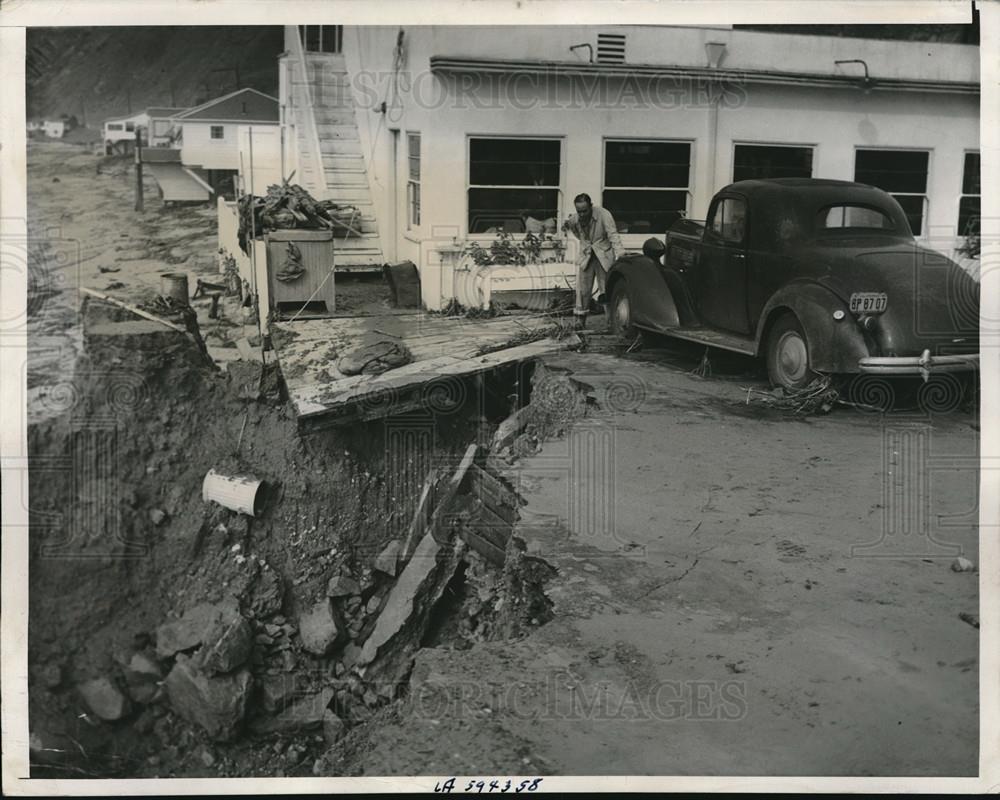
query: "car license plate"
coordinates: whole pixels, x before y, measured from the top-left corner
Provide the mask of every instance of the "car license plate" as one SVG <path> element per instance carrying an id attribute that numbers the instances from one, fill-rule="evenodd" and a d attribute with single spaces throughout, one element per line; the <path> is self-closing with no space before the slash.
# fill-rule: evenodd
<path id="1" fill-rule="evenodd" d="M 886 310 L 888 302 L 886 293 L 872 292 L 859 292 L 851 294 L 850 301 L 850 312 L 857 314 L 878 314 L 882 313 Z"/>

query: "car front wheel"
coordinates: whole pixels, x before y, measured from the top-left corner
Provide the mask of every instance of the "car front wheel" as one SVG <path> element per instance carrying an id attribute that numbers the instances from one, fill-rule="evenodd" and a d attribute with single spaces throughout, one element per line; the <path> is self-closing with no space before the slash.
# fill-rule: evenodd
<path id="1" fill-rule="evenodd" d="M 817 376 L 810 366 L 808 341 L 797 318 L 791 313 L 784 315 L 777 320 L 769 332 L 766 358 L 769 377 L 772 384 L 788 390 L 800 390 L 806 388 Z"/>
<path id="2" fill-rule="evenodd" d="M 614 286 L 611 293 L 610 312 L 610 327 L 614 334 L 625 339 L 634 340 L 640 331 L 632 324 L 630 300 L 626 282 L 620 279 Z"/>

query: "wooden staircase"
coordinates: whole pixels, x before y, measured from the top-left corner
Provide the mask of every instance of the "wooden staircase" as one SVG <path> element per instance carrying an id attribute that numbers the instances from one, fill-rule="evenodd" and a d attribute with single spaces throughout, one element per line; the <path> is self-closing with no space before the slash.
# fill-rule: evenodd
<path id="1" fill-rule="evenodd" d="M 383 250 L 356 119 L 354 99 L 349 86 L 349 77 L 343 54 L 317 53 L 305 53 L 307 81 L 303 87 L 301 70 L 293 70 L 292 80 L 301 91 L 291 92 L 293 99 L 311 98 L 311 104 L 293 102 L 300 155 L 312 152 L 305 138 L 311 135 L 311 126 L 305 115 L 311 114 L 319 142 L 321 164 L 315 164 L 308 155 L 300 159 L 301 174 L 297 181 L 310 190 L 318 198 L 356 207 L 360 214 L 353 225 L 362 235 L 345 237 L 336 233 L 336 266 L 338 271 L 378 271 L 384 262 Z"/>

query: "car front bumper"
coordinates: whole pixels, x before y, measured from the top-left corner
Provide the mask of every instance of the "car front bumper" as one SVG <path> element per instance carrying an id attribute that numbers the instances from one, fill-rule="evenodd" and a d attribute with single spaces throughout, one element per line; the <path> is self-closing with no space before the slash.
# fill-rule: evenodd
<path id="1" fill-rule="evenodd" d="M 921 356 L 884 357 L 870 356 L 859 360 L 859 369 L 861 373 L 891 376 L 921 376 L 926 379 L 933 374 L 975 371 L 979 366 L 980 357 L 978 353 L 970 354 L 931 355 L 930 350 L 925 350 Z"/>

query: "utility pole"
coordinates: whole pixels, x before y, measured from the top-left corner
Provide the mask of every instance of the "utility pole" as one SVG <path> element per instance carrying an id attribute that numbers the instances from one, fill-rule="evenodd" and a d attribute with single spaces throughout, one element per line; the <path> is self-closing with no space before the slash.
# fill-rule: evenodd
<path id="1" fill-rule="evenodd" d="M 135 149 L 136 183 L 135 211 L 139 212 L 143 212 L 144 208 L 143 201 L 143 179 L 142 154 L 141 127 L 137 125 L 135 129 Z"/>

